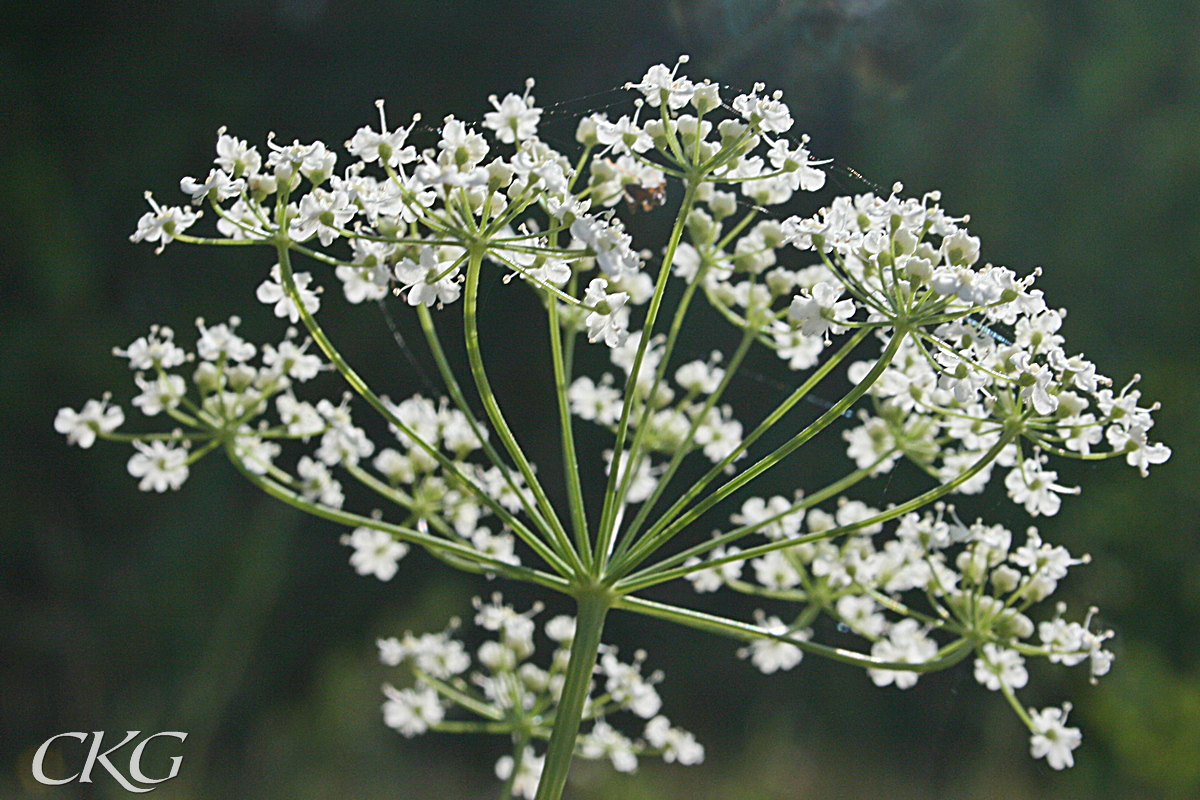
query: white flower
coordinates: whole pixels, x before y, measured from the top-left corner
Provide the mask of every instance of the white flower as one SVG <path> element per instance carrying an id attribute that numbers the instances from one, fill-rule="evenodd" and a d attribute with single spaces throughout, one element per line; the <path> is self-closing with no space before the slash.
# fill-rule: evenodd
<path id="1" fill-rule="evenodd" d="M 785 323 L 777 321 L 772 329 L 771 334 L 775 344 L 776 351 L 779 357 L 788 361 L 789 368 L 795 370 L 806 370 L 816 365 L 824 348 L 824 342 L 820 337 L 804 335 L 801 331 L 794 329 Z"/>
<path id="2" fill-rule="evenodd" d="M 261 167 L 262 159 L 256 148 L 248 146 L 247 140 L 240 140 L 226 134 L 223 126 L 218 132 L 218 141 L 216 145 L 217 158 L 213 161 L 218 167 L 230 175 L 236 177 L 255 175 Z"/>
<path id="3" fill-rule="evenodd" d="M 300 485 L 301 493 L 305 500 L 311 501 L 318 501 L 322 504 L 339 509 L 344 501 L 344 496 L 339 482 L 333 479 L 328 469 L 325 465 L 306 456 L 302 456 L 297 463 L 297 473 L 301 479 Z"/>
<path id="4" fill-rule="evenodd" d="M 920 664 L 935 658 L 938 648 L 936 642 L 920 630 L 920 625 L 915 619 L 907 618 L 893 625 L 888 638 L 876 642 L 872 647 L 871 655 L 875 658 L 891 662 Z M 876 685 L 882 687 L 892 684 L 901 689 L 905 689 L 915 685 L 920 673 L 912 671 L 899 671 L 884 669 L 869 669 L 868 674 Z"/>
<path id="5" fill-rule="evenodd" d="M 824 172 L 816 167 L 829 161 L 813 162 L 807 148 L 802 144 L 793 149 L 788 147 L 789 141 L 780 138 L 771 148 L 768 157 L 775 169 L 788 171 L 785 177 L 791 190 L 816 191 L 824 186 L 826 177 Z"/>
<path id="6" fill-rule="evenodd" d="M 130 368 L 136 370 L 143 370 L 158 367 L 169 369 L 184 363 L 187 359 L 187 353 L 173 342 L 173 331 L 170 327 L 153 325 L 147 337 L 140 337 L 123 350 L 114 347 L 113 354 L 128 359 Z"/>
<path id="7" fill-rule="evenodd" d="M 389 581 L 398 570 L 398 561 L 406 555 L 409 549 L 407 544 L 397 541 L 388 532 L 359 526 L 350 534 L 342 537 L 342 543 L 350 546 L 355 549 L 349 560 L 359 575 L 375 575 L 380 581 Z"/>
<path id="8" fill-rule="evenodd" d="M 1170 448 L 1160 443 L 1150 443 L 1147 439 L 1147 428 L 1139 424 L 1133 424 L 1127 429 L 1119 425 L 1110 425 L 1105 434 L 1115 452 L 1125 452 L 1128 465 L 1137 467 L 1143 477 L 1148 476 L 1148 465 L 1159 464 L 1166 462 L 1171 456 Z"/>
<path id="9" fill-rule="evenodd" d="M 750 497 L 743 504 L 739 513 L 732 514 L 730 520 L 737 525 L 752 525 L 767 538 L 774 540 L 793 537 L 799 534 L 806 513 L 803 508 L 790 511 L 794 504 L 784 497 L 776 495 L 767 500 L 757 497 Z M 779 517 L 770 523 L 765 522 L 772 517 Z"/>
<path id="10" fill-rule="evenodd" d="M 597 119 L 595 135 L 598 143 L 604 145 L 620 156 L 632 152 L 641 153 L 653 147 L 653 139 L 629 117 L 624 115 L 614 123 L 603 117 Z M 593 173 L 611 163 L 606 160 L 593 160 L 591 167 Z"/>
<path id="11" fill-rule="evenodd" d="M 672 728 L 667 717 L 659 715 L 649 721 L 644 730 L 644 737 L 651 746 L 661 750 L 664 761 L 668 763 L 678 762 L 683 765 L 692 765 L 701 763 L 704 758 L 704 747 L 696 741 L 693 734 L 679 728 Z"/>
<path id="12" fill-rule="evenodd" d="M 843 432 L 843 438 L 850 444 L 846 452 L 860 470 L 876 465 L 871 474 L 881 474 L 890 471 L 900 454 L 896 449 L 896 441 L 886 421 L 878 417 L 870 417 L 863 426 Z"/>
<path id="13" fill-rule="evenodd" d="M 321 371 L 322 361 L 318 355 L 306 353 L 307 343 L 298 346 L 291 339 L 284 339 L 277 348 L 269 344 L 263 345 L 263 364 L 300 382 L 304 382 L 315 377 Z"/>
<path id="14" fill-rule="evenodd" d="M 1059 401 L 1056 396 L 1049 394 L 1049 388 L 1054 376 L 1049 366 L 1029 362 L 1030 356 L 1027 352 L 1019 352 L 1010 359 L 1020 372 L 1017 382 L 1021 388 L 1020 397 L 1030 401 L 1039 415 L 1049 415 L 1058 409 Z"/>
<path id="15" fill-rule="evenodd" d="M 639 503 L 649 498 L 657 486 L 658 481 L 649 456 L 642 456 L 639 460 L 631 477 L 625 499 L 626 503 Z M 625 472 L 629 465 L 630 452 L 626 450 L 621 455 L 618 467 L 618 482 L 626 479 Z M 607 463 L 606 473 L 611 470 L 612 462 L 612 451 L 605 451 L 603 455 Z"/>
<path id="16" fill-rule="evenodd" d="M 657 109 L 665 99 L 670 109 L 680 109 L 691 100 L 696 86 L 685 77 L 676 78 L 675 74 L 680 64 L 686 63 L 687 57 L 681 57 L 674 68 L 669 70 L 665 65 L 659 64 L 651 67 L 638 84 L 628 83 L 625 88 L 639 90 L 644 96 L 648 105 Z"/>
<path id="17" fill-rule="evenodd" d="M 732 409 L 728 406 L 724 406 L 719 409 L 711 409 L 702 422 L 695 430 L 694 441 L 703 448 L 704 455 L 714 463 L 718 463 L 733 454 L 742 443 L 743 426 L 738 420 L 731 418 Z"/>
<path id="18" fill-rule="evenodd" d="M 293 299 L 282 284 L 281 267 L 276 263 L 270 270 L 270 279 L 260 284 L 256 291 L 257 300 L 265 304 L 274 304 L 274 313 L 276 317 L 288 317 L 293 324 L 300 320 L 300 311 Z M 312 274 L 304 272 L 292 273 L 295 286 L 305 310 L 310 314 L 314 314 L 319 310 L 320 300 L 316 291 L 307 288 L 312 281 Z"/>
<path id="19" fill-rule="evenodd" d="M 607 293 L 608 280 L 601 278 L 594 278 L 589 284 L 583 303 L 593 309 L 585 319 L 588 329 L 588 337 L 590 342 L 594 343 L 603 339 L 609 347 L 617 347 L 623 344 L 628 336 L 627 325 L 628 315 L 621 313 L 629 297 L 627 292 Z"/>
<path id="20" fill-rule="evenodd" d="M 612 425 L 618 421 L 622 408 L 622 393 L 611 385 L 611 375 L 606 375 L 607 380 L 603 379 L 598 385 L 585 375 L 578 378 L 571 384 L 567 394 L 572 413 L 584 420 L 594 421 L 602 425 Z"/>
<path id="21" fill-rule="evenodd" d="M 276 180 L 282 185 L 294 187 L 299 184 L 299 170 L 310 156 L 326 153 L 324 146 L 320 141 L 309 145 L 301 144 L 297 139 L 290 145 L 278 145 L 268 136 L 268 144 L 271 150 L 266 164 L 273 169 Z"/>
<path id="22" fill-rule="evenodd" d="M 157 252 L 161 252 L 163 248 L 194 223 L 203 214 L 185 207 L 160 207 L 148 192 L 145 197 L 153 209 L 153 212 L 147 212 L 139 219 L 136 231 L 130 237 L 130 241 L 137 243 L 142 241 L 161 242 Z"/>
<path id="23" fill-rule="evenodd" d="M 322 141 L 315 141 L 310 147 L 300 164 L 300 172 L 311 181 L 314 187 L 320 185 L 331 176 L 337 157 L 336 153 L 327 149 Z"/>
<path id="24" fill-rule="evenodd" d="M 196 324 L 201 334 L 197 341 L 197 352 L 203 360 L 215 362 L 224 359 L 240 362 L 245 362 L 252 358 L 258 350 L 255 346 L 236 335 L 235 330 L 240 323 L 240 319 L 232 316 L 228 324 L 223 323 L 210 327 L 206 326 L 203 319 L 197 319 Z"/>
<path id="25" fill-rule="evenodd" d="M 528 139 L 536 134 L 542 110 L 533 106 L 528 90 L 532 88 L 533 83 L 531 78 L 526 84 L 527 91 L 524 97 L 509 93 L 502 101 L 498 101 L 495 95 L 491 95 L 488 99 L 496 111 L 486 113 L 484 117 L 484 125 L 494 131 L 498 140 L 504 143 L 512 144 L 517 141 Z"/>
<path id="26" fill-rule="evenodd" d="M 740 576 L 744 561 L 733 561 L 714 567 L 699 569 L 688 574 L 686 578 L 692 582 L 694 590 L 699 593 L 713 592 L 720 588 L 729 580 L 737 580 Z M 714 548 L 710 555 L 710 561 L 728 556 L 735 555 L 740 552 L 740 548 L 732 547 L 727 550 L 723 546 Z M 703 563 L 701 559 L 692 557 L 684 562 L 683 566 L 697 566 Z"/>
<path id="27" fill-rule="evenodd" d="M 242 462 L 246 469 L 255 474 L 263 475 L 269 471 L 273 461 L 281 452 L 281 446 L 274 442 L 266 441 L 255 435 L 238 435 L 235 440 L 235 451 L 237 456 Z"/>
<path id="28" fill-rule="evenodd" d="M 391 684 L 384 684 L 382 690 L 388 699 L 382 706 L 385 724 L 409 738 L 423 733 L 431 726 L 440 723 L 444 717 L 445 711 L 435 690 L 429 688 L 396 690 Z"/>
<path id="29" fill-rule="evenodd" d="M 500 780 L 505 781 L 512 777 L 511 791 L 514 796 L 524 798 L 524 800 L 534 800 L 544 765 L 545 757 L 535 755 L 533 748 L 527 746 L 522 752 L 519 766 L 514 764 L 513 756 L 505 755 L 499 758 L 495 766 L 495 773 Z M 516 774 L 513 778 L 514 766 L 516 766 Z"/>
<path id="30" fill-rule="evenodd" d="M 761 83 L 755 85 L 753 93 L 740 95 L 734 99 L 732 106 L 735 112 L 754 126 L 761 130 L 773 133 L 784 133 L 792 127 L 793 122 L 788 107 L 782 101 L 782 92 L 778 89 L 768 97 L 761 97 L 757 94 L 765 88 Z"/>
<path id="31" fill-rule="evenodd" d="M 392 167 L 397 167 L 405 163 L 410 163 L 416 159 L 416 152 L 414 147 L 404 147 L 407 136 L 413 127 L 388 132 L 384 110 L 384 103 L 379 99 L 376 103 L 380 114 L 381 132 L 376 132 L 368 126 L 361 127 L 350 141 L 344 142 L 349 153 L 367 163 L 378 160 Z M 419 115 L 413 119 L 413 126 L 420 119 Z"/>
<path id="32" fill-rule="evenodd" d="M 386 282 L 382 283 L 376 280 L 376 267 L 371 267 L 342 265 L 335 268 L 335 276 L 342 281 L 344 294 L 348 302 L 355 304 L 361 303 L 365 300 L 378 300 L 383 298 L 387 295 L 388 289 Z"/>
<path id="33" fill-rule="evenodd" d="M 1039 461 L 1029 458 L 1008 473 L 1005 480 L 1009 497 L 1018 504 L 1024 504 L 1026 511 L 1033 516 L 1043 515 L 1050 516 L 1056 514 L 1062 504 L 1058 493 L 1079 494 L 1079 488 L 1064 487 L 1056 484 L 1057 471 L 1043 470 Z"/>
<path id="34" fill-rule="evenodd" d="M 572 223 L 570 230 L 572 234 L 595 253 L 596 262 L 605 274 L 614 277 L 621 277 L 624 273 L 637 270 L 640 263 L 638 256 L 632 249 L 632 236 L 626 233 L 620 221 L 614 218 L 606 222 L 594 216 L 581 216 Z"/>
<path id="35" fill-rule="evenodd" d="M 855 631 L 861 634 L 876 637 L 882 634 L 886 627 L 886 619 L 873 599 L 867 596 L 845 595 L 838 600 L 836 606 L 838 616 Z"/>
<path id="36" fill-rule="evenodd" d="M 470 658 L 462 642 L 452 639 L 446 632 L 440 633 L 427 633 L 417 637 L 406 634 L 401 657 L 411 657 L 419 670 L 439 680 L 444 680 L 468 670 L 470 663 Z"/>
<path id="37" fill-rule="evenodd" d="M 459 298 L 462 289 L 457 281 L 459 266 L 448 270 L 453 261 L 440 261 L 435 247 L 427 246 L 421 250 L 419 265 L 407 257 L 395 266 L 394 273 L 396 279 L 407 287 L 407 301 L 410 306 L 422 304 L 429 307 L 438 303 L 445 304 L 452 303 Z"/>
<path id="38" fill-rule="evenodd" d="M 784 552 L 776 550 L 750 562 L 755 571 L 755 575 L 758 582 L 765 587 L 772 590 L 787 590 L 801 583 L 801 576 Z"/>
<path id="39" fill-rule="evenodd" d="M 108 404 L 107 400 L 93 400 L 87 401 L 81 411 L 77 412 L 69 408 L 62 408 L 57 413 L 54 425 L 57 432 L 66 435 L 68 443 L 77 445 L 85 449 L 92 446 L 98 433 L 110 433 L 124 423 L 124 414 L 119 406 Z"/>
<path id="40" fill-rule="evenodd" d="M 198 205 L 205 197 L 212 196 L 219 202 L 238 195 L 245 186 L 245 181 L 241 179 L 232 179 L 223 169 L 212 169 L 205 181 L 200 182 L 190 177 L 182 178 L 180 185 L 181 191 L 192 196 L 193 203 Z"/>
<path id="41" fill-rule="evenodd" d="M 1029 709 L 1031 724 L 1030 753 L 1035 758 L 1045 757 L 1049 765 L 1057 771 L 1074 765 L 1073 752 L 1081 743 L 1082 737 L 1079 728 L 1069 728 L 1064 725 L 1072 705 L 1065 703 L 1062 708 L 1049 707 L 1039 711 Z"/>
<path id="42" fill-rule="evenodd" d="M 656 715 L 661 706 L 661 700 L 653 685 L 654 681 L 661 678 L 661 674 L 648 680 L 640 674 L 640 658 L 645 653 L 640 653 L 634 664 L 621 663 L 611 651 L 603 654 L 600 660 L 600 668 L 607 676 L 605 688 L 614 701 L 624 706 L 643 719 L 649 719 Z"/>
<path id="43" fill-rule="evenodd" d="M 380 638 L 376 640 L 380 661 L 387 666 L 398 666 L 408 655 L 408 649 L 405 644 L 395 637 L 390 637 L 386 639 Z"/>
<path id="44" fill-rule="evenodd" d="M 261 240 L 267 237 L 268 233 L 264 228 L 263 222 L 252 207 L 240 198 L 233 203 L 216 222 L 217 231 L 234 240 Z"/>
<path id="45" fill-rule="evenodd" d="M 794 297 L 788 313 L 789 317 L 800 326 L 801 333 L 807 336 L 825 336 L 842 333 L 847 329 L 839 323 L 847 320 L 855 314 L 855 305 L 852 299 L 839 300 L 843 292 L 842 288 L 831 283 L 822 282 L 814 286 L 810 295 L 799 295 Z"/>
<path id="46" fill-rule="evenodd" d="M 507 533 L 495 534 L 485 527 L 480 527 L 472 533 L 470 537 L 472 545 L 476 550 L 491 556 L 502 562 L 516 565 L 520 564 L 520 559 L 515 553 L 515 539 L 513 535 Z"/>
<path id="47" fill-rule="evenodd" d="M 468 130 L 462 121 L 456 120 L 452 115 L 445 118 L 442 130 L 442 139 L 437 143 L 442 152 L 439 161 L 445 166 L 453 166 L 464 172 L 472 169 L 482 161 L 489 149 L 484 137 L 476 132 Z"/>
<path id="48" fill-rule="evenodd" d="M 739 658 L 748 658 L 763 674 L 772 674 L 781 670 L 789 670 L 801 662 L 804 654 L 800 647 L 778 639 L 770 638 L 761 638 L 752 642 L 745 648 L 738 651 Z M 807 641 L 811 636 L 811 630 L 789 631 L 788 627 L 780 618 L 774 616 L 760 620 L 760 626 L 770 633 L 784 635 L 794 640 Z"/>
<path id="49" fill-rule="evenodd" d="M 155 440 L 148 443 L 137 441 L 132 442 L 137 451 L 129 460 L 127 467 L 131 476 L 141 478 L 139 489 L 143 491 L 153 490 L 160 493 L 169 489 L 176 490 L 185 482 L 189 473 L 187 462 L 188 455 L 186 450 L 180 447 L 171 447 L 161 440 Z"/>
<path id="50" fill-rule="evenodd" d="M 595 760 L 608 757 L 618 772 L 628 773 L 636 770 L 638 762 L 632 741 L 604 721 L 599 719 L 589 733 L 580 735 L 578 745 L 580 755 L 585 758 Z"/>
<path id="51" fill-rule="evenodd" d="M 324 432 L 320 446 L 315 454 L 321 461 L 330 466 L 341 464 L 355 465 L 363 458 L 369 457 L 374 451 L 374 446 L 363 430 L 352 425 L 348 421 L 331 420 L 329 428 Z"/>
<path id="52" fill-rule="evenodd" d="M 576 629 L 576 623 L 575 618 L 565 615 L 557 615 L 548 621 L 545 625 L 545 632 L 548 638 L 560 643 L 568 645 L 573 640 Z"/>
<path id="53" fill-rule="evenodd" d="M 142 394 L 132 399 L 133 405 L 139 407 L 146 416 L 153 416 L 166 409 L 175 408 L 179 403 L 186 390 L 186 385 L 184 379 L 178 375 L 164 374 L 159 375 L 155 380 L 147 381 L 139 374 L 134 377 L 138 387 L 142 390 Z"/>
<path id="54" fill-rule="evenodd" d="M 328 191 L 321 189 L 315 189 L 300 199 L 298 216 L 291 223 L 288 233 L 291 238 L 297 241 L 304 241 L 316 234 L 323 245 L 328 247 L 339 236 L 346 225 L 357 214 L 358 208 L 350 203 L 349 197 L 345 191 Z"/>
<path id="55" fill-rule="evenodd" d="M 1028 680 L 1028 673 L 1024 666 L 1024 659 L 1017 651 L 1000 647 L 994 644 L 988 643 L 983 646 L 982 655 L 975 660 L 974 675 L 978 682 L 993 691 L 999 691 L 1002 685 L 1010 689 L 1019 689 L 1025 686 Z"/>
<path id="56" fill-rule="evenodd" d="M 675 372 L 675 381 L 685 390 L 701 395 L 712 394 L 719 386 L 725 375 L 725 371 L 715 365 L 696 360 L 683 365 Z"/>

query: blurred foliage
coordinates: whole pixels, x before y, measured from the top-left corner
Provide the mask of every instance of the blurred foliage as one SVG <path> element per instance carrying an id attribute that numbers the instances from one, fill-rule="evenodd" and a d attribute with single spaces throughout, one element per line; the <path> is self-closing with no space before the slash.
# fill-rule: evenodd
<path id="1" fill-rule="evenodd" d="M 1043 263 L 1049 301 L 1069 307 L 1068 340 L 1115 377 L 1141 371 L 1145 395 L 1164 403 L 1156 433 L 1176 454 L 1146 482 L 1113 463 L 1062 470 L 1086 492 L 1041 527 L 1048 538 L 1096 557 L 1070 579 L 1073 606 L 1096 602 L 1117 633 L 1118 665 L 1098 689 L 1055 671 L 1036 676 L 1030 704 L 1073 697 L 1086 740 L 1075 771 L 1060 775 L 1027 758 L 1027 738 L 1004 705 L 974 684 L 968 667 L 926 679 L 908 693 L 877 691 L 860 672 L 810 659 L 788 675 L 764 678 L 733 656 L 733 644 L 615 614 L 608 639 L 628 648 L 651 645 L 650 665 L 666 669 L 665 710 L 708 745 L 709 762 L 693 770 L 648 765 L 634 778 L 581 767 L 573 798 L 1186 798 L 1200 795 L 1200 538 L 1197 528 L 1200 194 L 1200 4 L 1178 0 L 693 0 L 597 3 L 529 2 L 352 3 L 338 0 L 223 0 L 191 4 L 46 1 L 22 6 L 0 33 L 0 233 L 5 279 L 0 285 L 0 649 L 0 797 L 118 797 L 112 782 L 50 789 L 30 782 L 28 760 L 42 739 L 65 730 L 189 730 L 181 777 L 159 789 L 156 798 L 491 797 L 491 766 L 503 743 L 435 736 L 405 741 L 381 725 L 374 636 L 439 628 L 450 615 L 467 613 L 470 594 L 499 589 L 528 605 L 528 590 L 473 581 L 414 554 L 389 585 L 356 578 L 334 531 L 255 494 L 218 460 L 200 465 L 182 491 L 164 498 L 137 493 L 120 448 L 69 449 L 50 427 L 56 409 L 128 384 L 128 370 L 107 353 L 161 321 L 184 333 L 198 314 L 217 319 L 241 308 L 269 266 L 267 259 L 174 246 L 162 258 L 128 243 L 147 188 L 171 197 L 179 176 L 204 173 L 218 125 L 260 143 L 267 133 L 339 143 L 373 115 L 372 100 L 385 96 L 398 119 L 410 110 L 477 118 L 489 93 L 513 89 L 534 74 L 543 103 L 602 93 L 683 50 L 694 55 L 690 71 L 742 88 L 759 79 L 784 88 L 801 129 L 813 132 L 815 150 L 885 186 L 900 178 L 912 192 L 941 187 L 949 210 L 969 213 L 989 259 L 1024 270 Z M 542 431 L 548 377 L 534 358 L 542 336 L 526 324 L 528 301 L 496 284 L 485 324 L 505 339 L 502 393 L 529 398 L 515 424 L 551 477 L 557 444 Z M 330 303 L 328 318 L 357 362 L 397 396 L 423 388 L 369 308 L 347 313 Z M 862 497 L 876 503 L 899 497 L 912 477 L 900 474 Z M 1009 505 L 993 497 L 981 512 L 1024 525 Z M 277 328 L 257 313 L 245 322 L 252 334 Z M 748 615 L 754 605 L 719 597 L 726 611 Z M 778 387 L 765 376 L 756 396 L 764 404 Z"/>

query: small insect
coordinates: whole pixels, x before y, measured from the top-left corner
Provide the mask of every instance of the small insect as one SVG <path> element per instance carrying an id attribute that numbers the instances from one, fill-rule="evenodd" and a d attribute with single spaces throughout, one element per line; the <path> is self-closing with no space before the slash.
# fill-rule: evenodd
<path id="1" fill-rule="evenodd" d="M 666 200 L 666 186 L 664 182 L 654 186 L 649 187 L 634 183 L 624 185 L 624 198 L 630 213 L 648 212 L 665 204 Z"/>
<path id="2" fill-rule="evenodd" d="M 1006 345 L 1012 345 L 1013 341 L 974 317 L 967 317 L 965 321 L 981 333 L 990 337 L 1001 344 Z"/>

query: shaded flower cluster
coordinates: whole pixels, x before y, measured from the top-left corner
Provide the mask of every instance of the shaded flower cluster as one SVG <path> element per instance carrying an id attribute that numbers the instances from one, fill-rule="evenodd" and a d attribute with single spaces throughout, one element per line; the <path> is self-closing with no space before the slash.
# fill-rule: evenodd
<path id="1" fill-rule="evenodd" d="M 495 766 L 497 776 L 508 783 L 512 796 L 534 799 L 545 759 L 538 752 L 541 741 L 550 738 L 575 632 L 575 618 L 561 614 L 545 621 L 540 629 L 552 648 L 548 659 L 536 659 L 539 605 L 520 613 L 495 593 L 487 603 L 476 597 L 474 623 L 489 636 L 475 650 L 474 663 L 463 642 L 457 637 L 458 620 L 445 632 L 379 639 L 380 661 L 389 666 L 407 665 L 412 675 L 412 686 L 401 689 L 385 683 L 383 712 L 386 724 L 409 738 L 427 731 L 479 732 L 509 736 L 513 752 L 500 757 Z M 658 672 L 643 676 L 642 665 L 647 655 L 639 650 L 630 663 L 619 660 L 617 648 L 604 646 L 582 714 L 590 729 L 578 734 L 575 752 L 581 759 L 608 760 L 618 772 L 635 772 L 641 757 L 656 756 L 669 763 L 698 764 L 704 759 L 704 749 L 690 733 L 674 726 L 660 713 L 662 702 L 654 686 L 664 677 Z M 640 733 L 630 737 L 609 721 L 618 716 L 630 720 Z M 468 720 L 450 719 L 448 715 L 468 715 Z"/>

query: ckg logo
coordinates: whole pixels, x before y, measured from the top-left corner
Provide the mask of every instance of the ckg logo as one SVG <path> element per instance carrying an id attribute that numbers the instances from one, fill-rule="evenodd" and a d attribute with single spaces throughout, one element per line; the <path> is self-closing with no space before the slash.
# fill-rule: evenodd
<path id="1" fill-rule="evenodd" d="M 91 783 L 93 770 L 98 766 L 107 771 L 127 791 L 135 793 L 145 793 L 157 788 L 154 784 L 159 784 L 178 776 L 183 756 L 172 756 L 169 773 L 162 777 L 151 777 L 144 773 L 141 761 L 147 745 L 151 740 L 161 737 L 175 738 L 182 742 L 186 739 L 188 733 L 169 731 L 151 734 L 140 741 L 130 753 L 128 765 L 128 778 L 108 757 L 140 735 L 141 731 L 127 731 L 125 736 L 118 744 L 102 751 L 104 731 L 90 733 L 72 732 L 57 734 L 44 741 L 36 751 L 32 764 L 33 777 L 41 784 L 52 786 L 68 784 L 72 782 Z M 86 743 L 90 735 L 92 742 L 80 771 L 68 777 L 47 777 L 45 770 L 45 760 L 51 746 L 56 740 L 75 739 L 82 743 Z"/>

